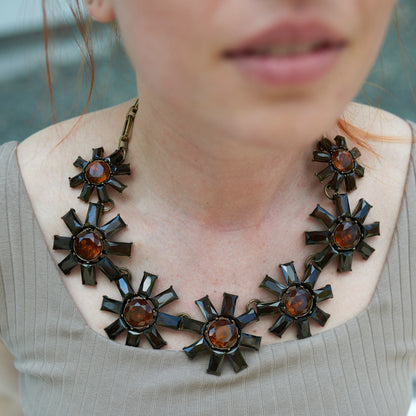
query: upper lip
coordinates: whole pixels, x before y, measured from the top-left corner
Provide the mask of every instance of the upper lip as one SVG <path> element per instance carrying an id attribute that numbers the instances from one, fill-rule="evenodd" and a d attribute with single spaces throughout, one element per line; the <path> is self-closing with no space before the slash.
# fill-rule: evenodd
<path id="1" fill-rule="evenodd" d="M 276 46 L 287 46 L 309 44 L 321 44 L 327 46 L 343 46 L 346 42 L 346 38 L 328 23 L 315 19 L 302 20 L 296 19 L 289 19 L 276 22 L 265 29 L 249 37 L 245 40 L 235 47 L 226 51 L 225 55 L 230 56 L 237 55 L 249 51 L 262 50 Z"/>

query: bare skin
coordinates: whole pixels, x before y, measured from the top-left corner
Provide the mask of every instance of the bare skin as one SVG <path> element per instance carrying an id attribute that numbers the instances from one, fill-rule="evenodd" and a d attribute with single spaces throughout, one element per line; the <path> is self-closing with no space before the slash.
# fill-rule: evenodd
<path id="1" fill-rule="evenodd" d="M 316 222 L 308 216 L 318 203 L 330 210 L 332 205 L 323 195 L 321 186 L 313 174 L 319 166 L 311 162 L 312 142 L 301 157 L 281 180 L 274 199 L 265 215 L 259 215 L 259 209 L 251 216 L 252 223 L 247 226 L 247 219 L 224 222 L 223 218 L 214 223 L 217 206 L 195 210 L 199 215 L 191 215 L 190 211 L 174 210 L 165 196 L 148 189 L 142 174 L 144 160 L 140 160 L 139 144 L 132 141 L 128 157 L 133 169 L 131 177 L 123 178 L 128 187 L 122 195 L 113 195 L 117 206 L 103 221 L 119 213 L 129 227 L 118 236 L 118 241 L 134 241 L 133 256 L 129 259 L 117 258 L 118 263 L 132 270 L 134 286 L 137 288 L 144 270 L 161 276 L 154 292 L 173 285 L 181 300 L 166 307 L 165 311 L 174 314 L 185 311 L 197 319 L 201 317 L 193 301 L 208 294 L 215 305 L 220 305 L 223 292 L 239 294 L 238 313 L 242 313 L 246 302 L 253 298 L 270 299 L 269 295 L 257 286 L 267 273 L 282 282 L 278 264 L 293 261 L 302 275 L 304 258 L 313 251 L 304 245 L 303 231 L 316 229 Z M 373 238 L 370 243 L 376 250 L 369 261 L 354 260 L 353 271 L 338 278 L 334 264 L 330 264 L 320 276 L 320 287 L 328 283 L 332 285 L 334 299 L 326 302 L 324 308 L 332 316 L 324 328 L 311 324 L 313 334 L 338 326 L 360 313 L 369 303 L 373 295 L 388 252 L 403 195 L 411 148 L 411 133 L 408 124 L 391 114 L 359 105 L 350 105 L 350 113 L 354 114 L 355 124 L 377 134 L 402 138 L 391 142 L 371 142 L 373 149 L 381 156 L 380 161 L 368 151 L 364 151 L 360 161 L 367 167 L 365 178 L 359 180 L 358 189 L 349 198 L 352 207 L 362 196 L 373 205 L 368 221 L 380 221 L 382 236 Z M 102 146 L 109 151 L 114 149 L 125 112 L 131 103 L 127 103 L 114 108 L 85 116 L 76 131 L 55 149 L 60 138 L 72 124 L 68 122 L 50 128 L 23 142 L 18 148 L 18 159 L 22 175 L 43 234 L 51 249 L 54 234 L 66 235 L 66 228 L 57 212 L 64 214 L 72 206 L 83 219 L 87 206 L 77 199 L 79 190 L 68 187 L 68 177 L 76 174 L 77 170 L 71 166 L 78 154 L 89 156 L 92 147 Z M 87 323 L 93 330 L 105 336 L 103 329 L 114 319 L 114 315 L 99 311 L 103 294 L 118 299 L 118 290 L 102 275 L 96 288 L 81 286 L 80 273 L 74 271 L 62 280 Z M 294 329 L 290 328 L 281 339 L 267 332 L 274 319 L 265 317 L 250 332 L 262 335 L 264 344 L 296 339 Z M 170 349 L 178 350 L 194 339 L 192 335 L 166 330 L 164 334 Z M 250 181 L 250 177 L 234 177 L 236 187 L 243 189 Z M 32 158 L 33 152 L 41 147 L 45 149 L 42 157 Z M 49 250 L 57 263 L 64 257 L 61 253 Z M 216 183 L 219 196 L 223 183 L 222 178 Z M 48 180 L 50 170 L 57 173 L 53 181 Z M 358 294 L 350 289 L 358 286 L 363 288 Z M 47 187 L 38 187 L 43 180 L 51 184 Z M 173 188 L 180 192 L 176 182 Z"/>

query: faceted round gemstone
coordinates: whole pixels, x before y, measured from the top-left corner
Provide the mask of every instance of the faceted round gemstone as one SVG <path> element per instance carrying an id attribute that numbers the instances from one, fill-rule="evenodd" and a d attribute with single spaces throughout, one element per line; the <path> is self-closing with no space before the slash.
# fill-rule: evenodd
<path id="1" fill-rule="evenodd" d="M 94 260 L 98 258 L 102 251 L 103 246 L 102 241 L 97 231 L 89 230 L 84 230 L 75 237 L 74 244 L 74 249 L 77 255 L 83 259 L 90 261 Z"/>
<path id="2" fill-rule="evenodd" d="M 349 220 L 345 220 L 336 226 L 334 231 L 333 238 L 336 244 L 340 249 L 345 250 L 350 250 L 354 248 L 359 242 L 361 238 L 361 230 L 357 224 Z"/>
<path id="3" fill-rule="evenodd" d="M 214 348 L 221 349 L 228 349 L 234 347 L 237 342 L 239 333 L 238 329 L 236 325 L 231 319 L 225 318 L 220 318 L 213 321 L 208 325 L 207 332 L 208 337 L 210 342 Z"/>
<path id="4" fill-rule="evenodd" d="M 302 316 L 308 313 L 313 305 L 313 300 L 312 295 L 310 291 L 302 287 L 298 286 L 294 286 L 288 288 L 282 298 L 282 302 L 286 309 L 289 314 L 295 317 Z"/>
<path id="5" fill-rule="evenodd" d="M 333 152 L 332 157 L 332 162 L 335 168 L 341 172 L 348 172 L 352 170 L 354 165 L 354 160 L 350 152 L 346 150 L 340 149 L 338 149 Z"/>
<path id="6" fill-rule="evenodd" d="M 153 307 L 150 302 L 142 298 L 133 298 L 126 303 L 123 314 L 124 315 L 124 319 L 130 326 L 140 330 L 150 325 L 153 321 Z"/>
<path id="7" fill-rule="evenodd" d="M 96 160 L 89 163 L 85 169 L 85 175 L 88 181 L 93 184 L 101 184 L 105 182 L 109 178 L 110 174 L 110 168 L 108 164 L 104 161 L 100 160 Z"/>

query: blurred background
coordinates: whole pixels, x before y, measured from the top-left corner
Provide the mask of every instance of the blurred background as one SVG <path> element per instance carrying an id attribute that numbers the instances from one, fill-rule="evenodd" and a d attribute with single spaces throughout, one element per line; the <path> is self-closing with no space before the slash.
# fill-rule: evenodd
<path id="1" fill-rule="evenodd" d="M 0 142 L 15 140 L 21 141 L 33 133 L 51 124 L 52 116 L 45 66 L 43 20 L 40 0 L 15 0 L 11 2 L 3 2 L 0 17 Z M 416 0 L 400 0 L 397 9 L 397 21 L 393 19 L 382 51 L 363 89 L 357 97 L 357 101 L 380 107 L 407 119 L 416 120 Z M 88 61 L 78 46 L 83 44 L 71 14 L 64 2 L 54 1 L 49 12 L 50 59 L 57 121 L 78 115 L 82 112 L 86 103 L 89 87 Z M 94 43 L 94 58 L 96 63 L 95 86 L 88 111 L 117 104 L 136 96 L 135 77 L 127 58 L 109 27 L 95 24 L 92 28 Z M 415 399 L 408 416 L 416 416 L 416 403 Z M 416 394 L 416 378 L 413 388 Z"/>

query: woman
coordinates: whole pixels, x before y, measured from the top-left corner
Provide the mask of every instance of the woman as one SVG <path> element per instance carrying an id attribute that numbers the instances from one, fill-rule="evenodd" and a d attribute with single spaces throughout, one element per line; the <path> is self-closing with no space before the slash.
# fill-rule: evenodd
<path id="1" fill-rule="evenodd" d="M 362 85 L 378 53 L 394 4 L 394 0 L 214 1 L 186 1 L 88 0 L 86 6 L 91 17 L 100 22 L 117 21 L 126 50 L 136 71 L 140 102 L 128 144 L 127 160 L 133 173 L 120 179 L 128 187 L 122 194 L 108 190 L 116 209 L 100 216 L 102 225 L 119 213 L 128 226 L 111 240 L 134 243 L 130 258 L 111 256 L 123 277 L 85 270 L 81 278 L 80 267 L 64 267 L 67 250 L 68 229 L 61 217 L 72 207 L 83 222 L 89 202 L 97 202 L 96 194 L 79 196 L 82 176 L 76 179 L 83 161 L 71 166 L 79 154 L 88 163 L 92 149 L 103 147 L 105 157 L 117 147 L 122 123 L 134 101 L 83 116 L 73 130 L 74 120 L 65 121 L 33 135 L 17 147 L 15 142 L 1 147 L 2 217 L 0 311 L 1 337 L 14 356 L 20 376 L 21 403 L 26 414 L 162 414 L 199 415 L 218 414 L 405 415 L 410 402 L 416 335 L 412 299 L 416 291 L 411 275 L 416 265 L 410 254 L 415 243 L 416 188 L 411 124 L 378 109 L 350 103 Z M 355 254 L 351 271 L 337 273 L 337 260 L 318 265 L 320 246 L 305 247 L 304 231 L 320 229 L 315 219 L 309 216 L 318 203 L 331 212 L 335 209 L 314 174 L 324 165 L 310 161 L 319 138 L 345 135 L 350 151 L 356 144 L 337 123 L 340 119 L 380 140 L 365 140 L 359 161 L 366 168 L 364 178 L 356 170 L 357 190 L 347 194 L 352 210 L 362 197 L 373 206 L 366 221 L 381 224 L 381 237 L 374 231 L 368 243 L 376 250 L 366 262 Z M 172 285 L 179 299 L 162 308 L 173 328 L 191 329 L 193 320 L 174 317 L 183 312 L 202 323 L 215 315 L 205 297 L 220 311 L 224 293 L 239 295 L 235 311 L 229 305 L 228 312 L 241 320 L 211 325 L 207 334 L 157 327 L 167 344 L 162 350 L 150 348 L 163 346 L 159 338 L 143 337 L 138 348 L 129 345 L 140 339 L 113 325 L 121 286 L 128 287 L 125 268 L 131 272 L 131 287 L 136 291 L 145 272 L 160 276 L 152 289 L 154 277 L 144 276 L 151 297 Z M 266 274 L 283 285 L 281 269 L 293 275 L 292 263 L 302 281 L 305 257 L 315 255 L 308 260 L 319 279 L 316 288 L 326 288 L 321 325 L 311 319 L 310 332 L 296 332 L 296 325 L 284 325 L 284 331 L 270 331 L 279 315 L 266 315 L 252 324 L 258 313 L 272 311 L 276 296 L 259 287 Z M 248 369 L 238 356 L 227 353 L 243 317 L 252 323 L 244 332 L 262 339 L 260 351 L 242 350 Z M 182 349 L 199 340 L 204 344 L 194 361 L 189 361 Z M 252 311 L 245 315 L 245 304 L 254 298 L 262 301 Z M 279 288 L 268 278 L 262 286 Z M 145 309 L 140 319 L 153 322 Z M 298 306 L 287 297 L 285 307 Z M 218 345 L 223 330 L 225 346 Z M 129 254 L 128 244 L 118 253 Z M 222 363 L 221 354 L 231 359 Z M 129 312 L 124 308 L 124 324 Z M 333 190 L 325 188 L 332 199 Z"/>

